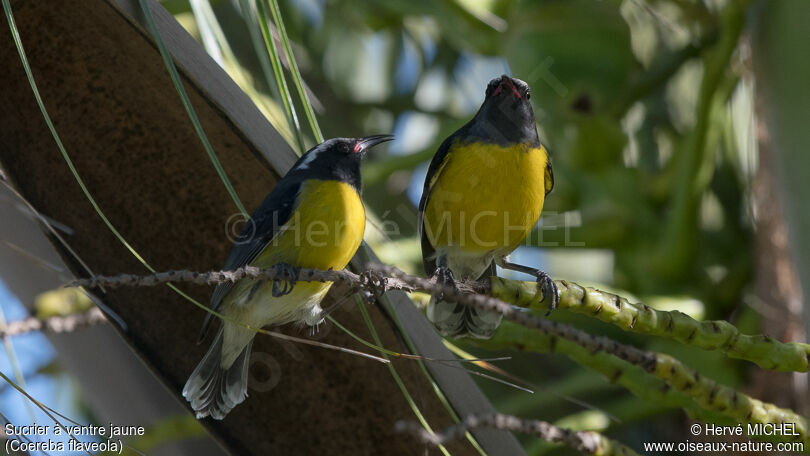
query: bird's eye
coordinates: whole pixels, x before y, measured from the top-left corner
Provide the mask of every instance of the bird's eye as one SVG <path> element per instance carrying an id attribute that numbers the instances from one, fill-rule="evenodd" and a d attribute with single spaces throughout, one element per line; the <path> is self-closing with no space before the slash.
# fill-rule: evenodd
<path id="1" fill-rule="evenodd" d="M 527 90 L 525 95 L 527 100 L 529 100 L 531 98 L 531 94 L 529 90 Z"/>

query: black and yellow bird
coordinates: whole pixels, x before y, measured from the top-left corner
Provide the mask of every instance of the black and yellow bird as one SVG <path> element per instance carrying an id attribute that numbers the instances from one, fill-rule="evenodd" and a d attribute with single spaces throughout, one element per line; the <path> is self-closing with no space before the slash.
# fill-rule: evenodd
<path id="1" fill-rule="evenodd" d="M 448 285 L 455 286 L 455 280 L 486 280 L 495 273 L 496 266 L 535 275 L 550 309 L 557 307 L 558 293 L 554 282 L 545 272 L 506 261 L 508 255 L 522 243 L 538 221 L 547 194 L 552 190 L 554 183 L 551 161 L 547 151 L 539 141 L 528 85 L 523 81 L 504 75 L 489 82 L 483 103 L 473 119 L 443 141 L 429 165 L 419 209 L 419 223 L 424 267 L 427 274 Z M 427 316 L 441 334 L 450 337 L 472 336 L 478 338 L 491 338 L 501 320 L 501 315 L 445 301 L 438 295 L 428 305 Z"/>
<path id="2" fill-rule="evenodd" d="M 361 188 L 360 161 L 365 152 L 373 146 L 394 139 L 389 135 L 376 135 L 358 139 L 340 138 L 327 140 L 304 154 L 278 183 L 252 216 L 236 240 L 224 265 L 224 269 L 231 270 L 247 265 L 263 268 L 276 266 L 292 273 L 295 267 L 322 269 L 344 269 L 363 240 L 366 219 L 364 207 L 359 194 Z M 249 358 L 255 331 L 251 329 L 294 322 L 316 327 L 324 317 L 320 304 L 332 282 L 267 281 L 244 279 L 234 284 L 224 282 L 216 287 L 209 306 L 226 317 L 208 351 L 191 375 L 184 387 L 183 394 L 199 418 L 209 416 L 221 420 L 234 407 L 246 398 Z M 203 337 L 211 321 L 210 312 L 203 323 Z"/>

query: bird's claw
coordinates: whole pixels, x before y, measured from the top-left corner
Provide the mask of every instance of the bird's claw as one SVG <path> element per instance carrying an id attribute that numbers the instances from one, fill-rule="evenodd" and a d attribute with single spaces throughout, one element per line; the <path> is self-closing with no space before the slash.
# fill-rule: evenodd
<path id="1" fill-rule="evenodd" d="M 374 302 L 385 293 L 387 285 L 387 277 L 382 272 L 374 270 L 368 270 L 360 273 L 360 284 L 366 292 L 364 296 L 367 302 Z"/>
<path id="2" fill-rule="evenodd" d="M 537 282 L 540 289 L 542 291 L 543 299 L 548 301 L 548 310 L 545 314 L 547 317 L 555 309 L 558 307 L 560 298 L 558 288 L 554 281 L 546 272 L 538 271 L 537 276 Z"/>
<path id="3" fill-rule="evenodd" d="M 290 278 L 288 279 L 273 279 L 272 293 L 273 297 L 280 297 L 288 294 L 292 291 L 296 281 L 296 270 L 290 264 L 284 263 L 280 263 L 275 266 L 277 274 L 282 274 Z"/>
<path id="4" fill-rule="evenodd" d="M 448 267 L 444 266 L 438 266 L 433 274 L 433 278 L 437 284 L 457 290 L 457 285 L 454 276 L 452 272 Z M 441 292 L 436 295 L 437 301 L 442 301 L 444 297 L 445 292 Z"/>

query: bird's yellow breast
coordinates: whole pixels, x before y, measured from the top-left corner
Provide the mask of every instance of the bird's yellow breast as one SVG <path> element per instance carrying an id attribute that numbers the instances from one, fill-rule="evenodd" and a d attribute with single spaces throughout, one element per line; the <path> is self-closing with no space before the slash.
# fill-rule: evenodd
<path id="1" fill-rule="evenodd" d="M 365 225 L 365 210 L 359 195 L 349 184 L 335 181 L 310 179 L 303 184 L 299 192 L 295 209 L 274 238 L 250 264 L 257 267 L 267 268 L 280 263 L 287 263 L 293 266 L 320 269 L 344 269 L 362 242 Z M 235 322 L 254 327 L 300 321 L 313 325 L 322 318 L 319 304 L 331 286 L 332 282 L 296 282 L 290 293 L 276 298 L 272 293 L 272 282 L 243 279 L 235 284 L 224 300 L 222 312 L 227 315 Z M 224 351 L 222 357 L 222 366 L 230 366 L 250 339 L 255 335 L 252 330 L 226 325 L 224 335 Z"/>
<path id="2" fill-rule="evenodd" d="M 425 209 L 424 228 L 433 247 L 456 246 L 468 251 L 513 250 L 523 241 L 533 228 L 542 210 L 545 194 L 544 176 L 547 163 L 547 154 L 544 148 L 520 144 L 509 147 L 479 143 L 463 143 L 452 146 L 440 169 L 430 184 L 430 195 Z"/>
<path id="3" fill-rule="evenodd" d="M 360 196 L 352 186 L 344 182 L 310 179 L 303 184 L 298 196 L 296 208 L 276 236 L 252 264 L 264 268 L 283 262 L 300 267 L 319 269 L 344 269 L 362 242 L 365 225 L 365 210 Z"/>

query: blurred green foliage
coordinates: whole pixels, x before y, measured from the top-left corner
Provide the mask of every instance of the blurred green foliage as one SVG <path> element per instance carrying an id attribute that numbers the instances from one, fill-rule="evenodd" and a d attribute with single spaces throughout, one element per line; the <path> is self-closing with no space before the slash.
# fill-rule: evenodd
<path id="1" fill-rule="evenodd" d="M 756 156 L 753 134 L 752 84 L 747 73 L 748 48 L 740 43 L 748 2 L 739 0 L 328 0 L 287 0 L 279 2 L 295 54 L 325 137 L 395 132 L 401 144 L 372 157 L 364 170 L 366 203 L 389 238 L 370 239 L 384 259 L 410 271 L 420 270 L 414 201 L 421 187 L 422 169 L 442 140 L 470 118 L 483 98 L 486 81 L 505 71 L 530 83 L 541 137 L 553 156 L 556 186 L 546 203 L 541 225 L 528 242 L 544 249 L 540 262 L 556 277 L 558 264 L 574 280 L 598 280 L 649 301 L 682 303 L 694 317 L 752 321 L 753 310 L 742 304 L 750 293 L 753 265 L 753 217 L 749 197 Z M 664 414 L 662 420 L 682 420 L 663 406 L 631 396 L 565 359 L 523 353 L 501 367 L 542 386 L 534 396 L 482 382 L 499 408 L 528 417 L 555 420 L 575 428 L 616 428 L 630 437 L 659 432 L 649 417 Z M 281 99 L 258 49 L 240 7 L 253 2 L 212 1 L 215 17 L 196 22 L 196 31 L 221 26 L 227 71 L 263 106 L 274 126 L 295 146 L 293 127 L 281 115 Z M 553 318 L 573 322 L 586 330 L 667 352 L 729 386 L 744 383 L 743 364 L 667 341 L 643 339 L 589 319 L 560 312 Z M 176 16 L 188 20 L 192 14 L 187 2 L 165 2 Z M 561 393 L 599 406 L 597 412 L 560 399 Z M 607 256 L 609 268 L 593 273 L 581 273 Z M 531 444 L 532 454 L 547 454 L 551 446 Z M 306 146 L 315 145 L 311 134 L 303 127 Z M 295 110 L 304 112 L 296 98 Z"/>

